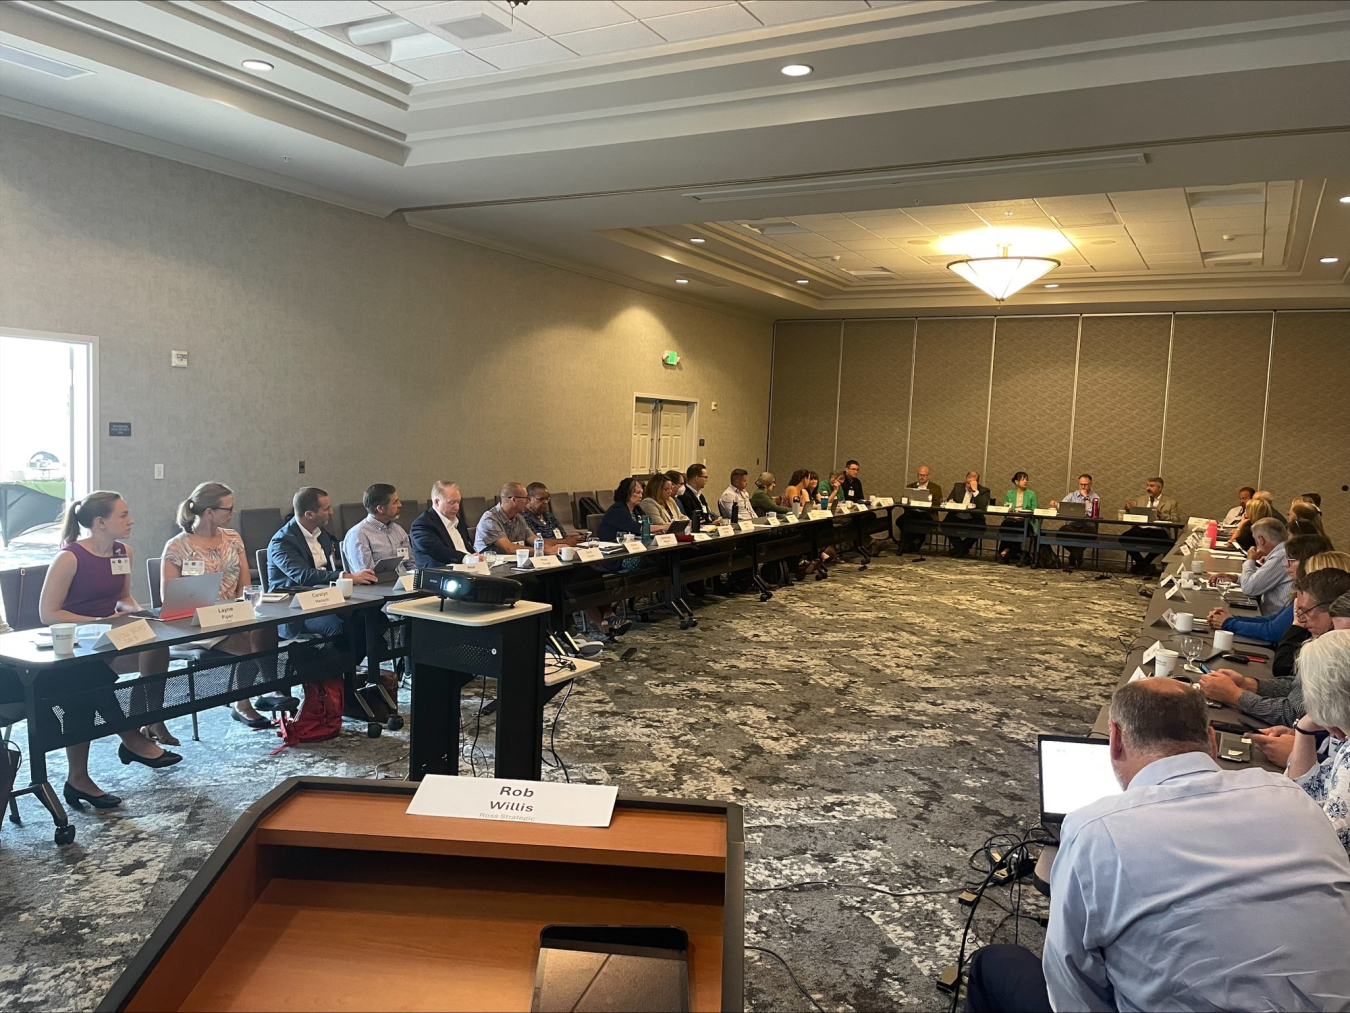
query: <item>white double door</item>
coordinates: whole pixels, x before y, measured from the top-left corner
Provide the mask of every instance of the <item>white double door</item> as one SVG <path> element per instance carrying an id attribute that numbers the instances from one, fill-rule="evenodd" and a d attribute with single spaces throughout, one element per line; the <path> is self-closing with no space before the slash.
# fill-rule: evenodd
<path id="1" fill-rule="evenodd" d="M 689 433 L 693 405 L 686 402 L 637 397 L 635 401 L 632 446 L 631 470 L 633 474 L 649 474 L 673 469 L 683 471 L 692 460 Z"/>

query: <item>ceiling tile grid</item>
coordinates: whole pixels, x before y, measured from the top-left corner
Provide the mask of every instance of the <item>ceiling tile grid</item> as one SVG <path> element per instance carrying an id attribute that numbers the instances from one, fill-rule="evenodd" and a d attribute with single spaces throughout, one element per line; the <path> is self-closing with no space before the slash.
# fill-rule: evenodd
<path id="1" fill-rule="evenodd" d="M 879 0 L 571 0 L 537 0 L 514 7 L 506 0 L 227 0 L 231 5 L 279 25 L 409 84 L 447 81 L 701 39 L 728 37 L 771 27 L 855 16 L 896 5 Z M 392 39 L 407 39 L 409 32 L 422 33 L 452 47 L 454 52 L 426 55 L 424 51 L 400 60 L 387 41 L 355 46 L 346 32 L 356 25 L 368 30 L 375 24 Z"/>
<path id="2" fill-rule="evenodd" d="M 1062 263 L 1056 275 L 1099 277 L 1155 272 L 1171 276 L 1237 268 L 1283 268 L 1292 220 L 1296 182 L 1291 180 L 1226 187 L 1200 187 L 984 202 L 958 205 L 897 208 L 715 223 L 822 270 L 846 286 L 949 279 L 960 285 L 946 267 L 963 254 L 944 250 L 943 243 L 968 232 L 1004 228 L 1048 230 L 1062 238 L 1063 249 L 1049 254 Z"/>

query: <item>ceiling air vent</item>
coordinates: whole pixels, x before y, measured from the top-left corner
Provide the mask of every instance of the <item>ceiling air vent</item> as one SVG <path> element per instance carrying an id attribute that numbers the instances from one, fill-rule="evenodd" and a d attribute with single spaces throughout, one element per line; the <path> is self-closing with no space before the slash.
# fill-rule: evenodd
<path id="1" fill-rule="evenodd" d="M 73 79 L 89 75 L 93 72 L 11 46 L 0 44 L 0 61 L 67 80 Z"/>
<path id="2" fill-rule="evenodd" d="M 1240 267 L 1261 266 L 1264 256 L 1259 252 L 1238 252 L 1202 253 L 1202 261 L 1205 267 Z"/>
<path id="3" fill-rule="evenodd" d="M 1189 206 L 1193 208 L 1232 206 L 1236 205 L 1265 204 L 1265 188 L 1263 183 L 1252 186 L 1229 187 L 1206 190 L 1190 190 L 1187 194 Z"/>
<path id="4" fill-rule="evenodd" d="M 893 281 L 898 280 L 894 273 L 884 268 L 861 268 L 857 269 L 846 269 L 846 273 L 861 281 Z"/>
<path id="5" fill-rule="evenodd" d="M 1095 214 L 1071 214 L 1052 217 L 1059 228 L 1079 228 L 1106 225 L 1117 225 L 1121 222 L 1115 213 L 1097 213 Z"/>
<path id="6" fill-rule="evenodd" d="M 787 221 L 775 223 L 757 224 L 747 226 L 765 236 L 804 234 L 811 232 L 808 228 Z"/>
<path id="7" fill-rule="evenodd" d="M 454 19 L 436 24 L 436 28 L 459 39 L 472 40 L 496 35 L 512 33 L 510 27 L 484 14 L 478 14 L 467 17 Z"/>

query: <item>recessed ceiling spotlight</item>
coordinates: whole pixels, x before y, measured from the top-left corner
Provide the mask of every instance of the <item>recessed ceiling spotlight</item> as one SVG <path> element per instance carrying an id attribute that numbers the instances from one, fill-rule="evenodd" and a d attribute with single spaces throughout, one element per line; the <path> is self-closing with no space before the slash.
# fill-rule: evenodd
<path id="1" fill-rule="evenodd" d="M 1350 195 L 1339 198 L 1339 202 L 1342 203 L 1350 204 Z"/>
<path id="2" fill-rule="evenodd" d="M 273 63 L 258 59 L 245 59 L 241 64 L 243 68 L 254 71 L 263 72 L 269 72 L 275 69 Z"/>
<path id="3" fill-rule="evenodd" d="M 790 77 L 802 77 L 810 74 L 814 71 L 811 66 L 803 64 L 790 64 L 781 68 L 781 73 Z"/>
<path id="4" fill-rule="evenodd" d="M 690 279 L 685 278 L 676 278 L 675 280 L 677 284 L 688 284 Z"/>
<path id="5" fill-rule="evenodd" d="M 907 245 L 915 245 L 917 246 L 930 245 L 931 241 L 927 239 L 912 239 L 907 241 Z"/>
<path id="6" fill-rule="evenodd" d="M 1046 284 L 1044 287 L 1048 289 L 1055 289 L 1060 286 L 1056 283 L 1052 283 L 1050 284 Z"/>
<path id="7" fill-rule="evenodd" d="M 688 242 L 701 244 L 707 241 L 701 237 L 691 237 Z"/>
<path id="8" fill-rule="evenodd" d="M 796 279 L 796 283 L 800 285 L 805 285 L 809 284 L 809 279 Z"/>
<path id="9" fill-rule="evenodd" d="M 1013 216 L 1015 212 L 1011 211 L 1006 211 L 1002 213 L 1005 215 L 1003 216 L 1009 217 Z"/>
<path id="10" fill-rule="evenodd" d="M 1338 258 L 1334 257 L 1324 257 L 1320 259 L 1320 263 L 1329 264 L 1338 262 Z"/>

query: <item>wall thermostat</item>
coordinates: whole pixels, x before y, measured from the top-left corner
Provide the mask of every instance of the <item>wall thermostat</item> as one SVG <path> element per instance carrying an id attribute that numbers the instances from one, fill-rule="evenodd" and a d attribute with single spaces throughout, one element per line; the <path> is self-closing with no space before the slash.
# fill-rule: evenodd
<path id="1" fill-rule="evenodd" d="M 188 368 L 188 352 L 185 350 L 171 350 L 171 366 L 174 368 Z"/>

